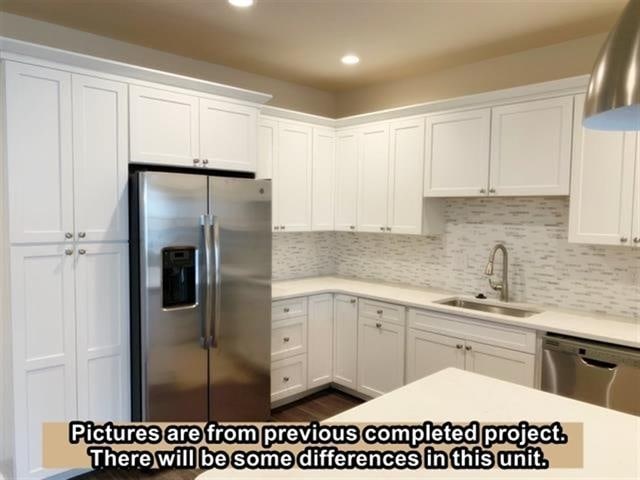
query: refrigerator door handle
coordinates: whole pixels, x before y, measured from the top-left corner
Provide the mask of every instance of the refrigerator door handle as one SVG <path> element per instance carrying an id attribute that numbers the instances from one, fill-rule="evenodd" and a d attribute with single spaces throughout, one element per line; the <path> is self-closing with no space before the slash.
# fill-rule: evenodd
<path id="1" fill-rule="evenodd" d="M 212 301 L 214 297 L 213 289 L 214 290 L 211 271 L 212 258 L 214 254 L 214 239 L 213 230 L 214 218 L 210 215 L 201 215 L 201 223 L 203 235 L 204 253 L 204 278 L 202 291 L 201 328 L 201 333 L 200 344 L 203 349 L 208 349 L 211 344 L 211 338 L 210 321 L 213 311 Z"/>
<path id="2" fill-rule="evenodd" d="M 211 325 L 210 328 L 210 345 L 213 349 L 217 347 L 217 341 L 218 327 L 220 322 L 221 310 L 221 282 L 220 259 L 220 230 L 219 223 L 216 216 L 211 216 L 212 220 L 213 246 L 213 259 L 214 263 L 213 267 L 214 273 L 213 285 L 214 283 L 213 310 L 213 317 L 209 316 Z"/>

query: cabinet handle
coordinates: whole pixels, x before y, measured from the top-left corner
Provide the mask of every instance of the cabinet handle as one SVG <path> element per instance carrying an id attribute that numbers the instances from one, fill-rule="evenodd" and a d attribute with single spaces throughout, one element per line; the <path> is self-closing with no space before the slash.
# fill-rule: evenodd
<path id="1" fill-rule="evenodd" d="M 350 299 L 350 303 L 353 304 L 357 303 L 356 302 L 356 299 Z"/>
<path id="2" fill-rule="evenodd" d="M 78 252 L 80 255 L 84 255 L 86 254 L 86 250 L 84 249 L 79 249 Z"/>
<path id="3" fill-rule="evenodd" d="M 284 337 L 283 340 L 284 343 L 288 343 L 290 341 L 290 337 Z"/>
<path id="4" fill-rule="evenodd" d="M 386 230 L 384 229 L 386 228 L 381 226 L 380 229 L 382 231 Z"/>
<path id="5" fill-rule="evenodd" d="M 73 249 L 71 248 L 66 248 L 64 251 L 65 255 L 69 256 L 73 254 Z"/>
<path id="6" fill-rule="evenodd" d="M 391 227 L 386 227 L 386 231 L 391 232 L 392 228 L 391 230 Z"/>
<path id="7" fill-rule="evenodd" d="M 352 225 L 349 227 L 351 230 L 355 230 L 355 227 L 356 226 Z"/>
<path id="8" fill-rule="evenodd" d="M 274 226 L 274 230 L 277 230 L 275 231 L 279 230 L 280 227 L 278 226 Z"/>
<path id="9" fill-rule="evenodd" d="M 376 328 L 380 329 L 382 327 L 382 323 L 380 322 L 376 322 Z"/>
<path id="10" fill-rule="evenodd" d="M 86 237 L 86 232 L 79 232 L 78 235 L 79 239 L 80 237 L 81 239 Z"/>
<path id="11" fill-rule="evenodd" d="M 206 165 L 209 163 L 209 160 L 207 159 L 203 159 L 202 162 L 205 166 Z"/>
<path id="12" fill-rule="evenodd" d="M 637 244 L 638 243 L 640 243 L 640 237 L 634 237 L 633 242 Z"/>
<path id="13" fill-rule="evenodd" d="M 290 377 L 286 376 L 284 378 L 283 376 L 283 381 L 286 382 L 288 382 L 290 379 Z"/>
<path id="14" fill-rule="evenodd" d="M 280 227 L 281 230 L 285 230 L 285 226 L 283 225 L 281 226 Z"/>
<path id="15" fill-rule="evenodd" d="M 288 307 L 284 307 L 284 313 L 289 313 L 290 309 Z"/>
<path id="16" fill-rule="evenodd" d="M 626 237 L 621 237 L 620 240 L 621 243 L 626 243 L 628 242 L 628 238 Z"/>
<path id="17" fill-rule="evenodd" d="M 71 232 L 66 232 L 64 235 L 66 239 L 72 239 L 73 237 L 73 233 Z"/>
<path id="18" fill-rule="evenodd" d="M 494 194 L 496 193 L 496 189 L 494 188 L 490 188 L 489 191 L 490 194 Z"/>
<path id="19" fill-rule="evenodd" d="M 458 349 L 462 349 L 463 347 L 463 345 L 461 344 L 457 344 L 456 347 Z"/>
<path id="20" fill-rule="evenodd" d="M 465 346 L 465 350 L 470 351 L 472 350 L 472 347 L 470 345 L 466 345 L 468 346 Z"/>
<path id="21" fill-rule="evenodd" d="M 481 188 L 479 192 L 482 194 L 485 194 L 486 192 L 487 191 L 483 188 Z"/>
<path id="22" fill-rule="evenodd" d="M 378 309 L 380 310 L 377 310 L 377 314 L 381 314 L 379 315 L 383 314 L 383 310 L 382 309 Z"/>
<path id="23" fill-rule="evenodd" d="M 200 159 L 196 158 L 193 159 L 193 164 L 196 165 L 198 165 L 200 163 Z"/>

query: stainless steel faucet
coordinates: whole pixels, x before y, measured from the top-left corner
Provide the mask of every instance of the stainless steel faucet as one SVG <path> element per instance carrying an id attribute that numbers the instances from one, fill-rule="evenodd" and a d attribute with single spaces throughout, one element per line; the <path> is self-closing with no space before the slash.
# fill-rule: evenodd
<path id="1" fill-rule="evenodd" d="M 508 277 L 508 253 L 505 245 L 500 243 L 494 246 L 489 255 L 489 259 L 484 272 L 488 277 L 493 275 L 495 256 L 497 251 L 501 249 L 503 258 L 502 279 L 500 282 L 496 282 L 491 278 L 489 278 L 489 283 L 492 289 L 500 292 L 500 301 L 509 302 Z"/>

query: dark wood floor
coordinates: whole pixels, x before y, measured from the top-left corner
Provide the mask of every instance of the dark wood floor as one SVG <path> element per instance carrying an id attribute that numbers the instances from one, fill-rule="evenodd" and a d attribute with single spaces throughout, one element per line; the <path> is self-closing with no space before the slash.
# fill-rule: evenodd
<path id="1" fill-rule="evenodd" d="M 321 421 L 363 403 L 361 400 L 339 391 L 332 389 L 328 389 L 317 393 L 298 401 L 273 410 L 272 415 L 272 420 L 278 422 L 298 422 Z M 75 478 L 79 480 L 192 480 L 202 472 L 197 470 L 168 470 L 145 472 L 134 470 L 104 470 L 89 473 Z"/>

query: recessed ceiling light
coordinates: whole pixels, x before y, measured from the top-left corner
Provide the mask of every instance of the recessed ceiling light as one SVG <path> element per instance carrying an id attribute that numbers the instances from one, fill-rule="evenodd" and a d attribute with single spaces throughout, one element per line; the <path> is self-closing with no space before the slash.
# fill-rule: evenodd
<path id="1" fill-rule="evenodd" d="M 252 6 L 254 2 L 254 0 L 228 0 L 228 2 L 232 5 L 236 7 L 244 8 Z"/>
<path id="2" fill-rule="evenodd" d="M 343 64 L 348 65 L 353 65 L 357 64 L 361 61 L 360 60 L 358 56 L 354 54 L 348 54 L 343 56 L 341 60 Z"/>

